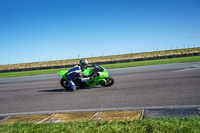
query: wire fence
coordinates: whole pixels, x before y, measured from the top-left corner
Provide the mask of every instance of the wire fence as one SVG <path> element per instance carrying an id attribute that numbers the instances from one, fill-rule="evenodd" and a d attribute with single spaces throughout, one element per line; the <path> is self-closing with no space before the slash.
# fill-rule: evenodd
<path id="1" fill-rule="evenodd" d="M 132 49 L 133 50 L 129 50 L 125 52 L 119 51 L 114 51 L 109 54 L 101 53 L 102 54 L 97 54 L 91 53 L 90 56 L 86 56 L 78 54 L 73 56 L 63 57 L 52 57 L 41 59 L 43 58 L 37 59 L 35 59 L 24 61 L 21 60 L 16 63 L 17 64 L 31 63 L 36 62 L 47 62 L 51 61 L 68 60 L 74 59 L 87 58 L 92 58 L 97 57 L 110 56 L 119 55 L 130 54 L 139 53 L 152 52 L 165 51 L 172 50 L 185 49 L 196 48 L 200 47 L 200 45 L 192 44 L 194 45 L 188 45 L 184 44 L 184 45 L 180 47 L 181 46 L 175 46 L 171 45 L 170 47 L 166 48 L 155 48 L 147 50 L 145 49 L 138 50 L 136 51 Z M 9 65 L 13 63 L 10 60 L 7 64 Z"/>

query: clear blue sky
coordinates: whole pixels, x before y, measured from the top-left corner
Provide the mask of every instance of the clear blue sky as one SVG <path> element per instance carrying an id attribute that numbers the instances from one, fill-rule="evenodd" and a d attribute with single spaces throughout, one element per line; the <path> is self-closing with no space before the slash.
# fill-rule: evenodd
<path id="1" fill-rule="evenodd" d="M 0 0 L 0 65 L 41 61 L 67 59 L 71 58 L 86 57 L 117 54 L 136 53 L 138 52 L 181 48 L 188 47 L 200 47 L 200 0 Z"/>

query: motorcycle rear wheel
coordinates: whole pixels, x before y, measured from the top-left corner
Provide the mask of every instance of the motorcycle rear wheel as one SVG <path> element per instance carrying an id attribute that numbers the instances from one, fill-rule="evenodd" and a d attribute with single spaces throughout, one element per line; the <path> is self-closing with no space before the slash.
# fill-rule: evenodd
<path id="1" fill-rule="evenodd" d="M 66 79 L 62 78 L 60 81 L 60 85 L 64 88 L 65 88 L 66 91 L 69 91 L 71 89 L 69 84 Z"/>

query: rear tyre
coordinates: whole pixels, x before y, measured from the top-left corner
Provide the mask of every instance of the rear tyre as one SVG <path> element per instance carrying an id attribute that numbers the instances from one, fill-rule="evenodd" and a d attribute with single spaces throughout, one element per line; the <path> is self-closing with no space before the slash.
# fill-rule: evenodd
<path id="1" fill-rule="evenodd" d="M 64 88 L 65 88 L 66 91 L 69 91 L 70 90 L 70 86 L 66 79 L 62 78 L 60 81 L 60 85 Z"/>
<path id="2" fill-rule="evenodd" d="M 99 84 L 105 87 L 109 87 L 113 85 L 114 83 L 114 79 L 110 76 L 104 79 L 108 82 L 105 83 L 104 81 L 99 82 L 101 83 Z"/>

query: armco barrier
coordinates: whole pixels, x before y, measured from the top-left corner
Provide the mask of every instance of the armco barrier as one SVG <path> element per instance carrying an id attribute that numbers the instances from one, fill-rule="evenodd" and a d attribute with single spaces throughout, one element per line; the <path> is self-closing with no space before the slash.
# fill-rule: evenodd
<path id="1" fill-rule="evenodd" d="M 129 62 L 140 61 L 154 60 L 161 59 L 166 59 L 173 58 L 184 57 L 195 56 L 199 56 L 200 54 L 200 52 L 196 53 L 184 54 L 177 55 L 161 56 L 152 57 L 142 58 L 135 59 L 119 60 L 112 61 L 100 62 L 96 62 L 92 64 L 108 64 L 123 63 Z M 37 70 L 50 69 L 61 68 L 72 67 L 75 65 L 73 64 L 74 65 L 70 65 L 54 66 L 40 67 L 28 68 L 18 69 L 4 70 L 0 70 L 0 73 L 9 72 L 13 72 L 26 71 Z"/>

